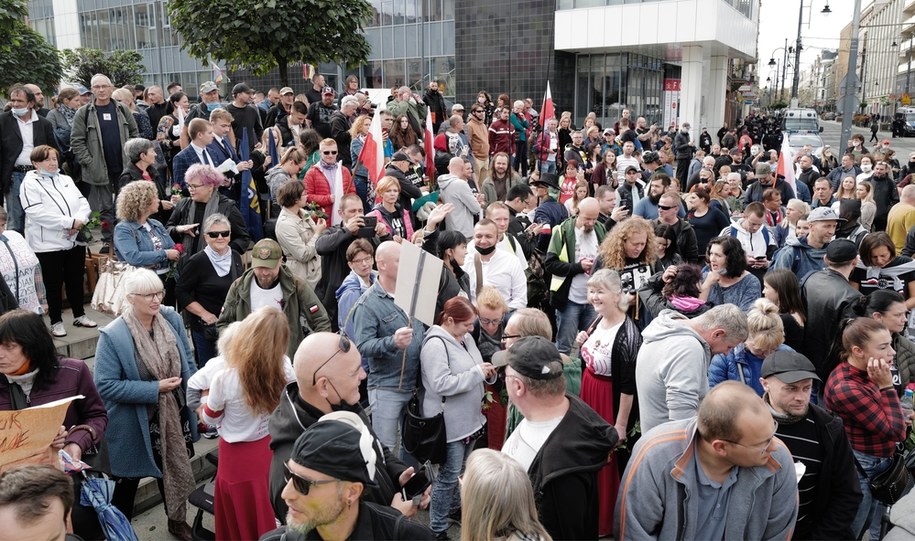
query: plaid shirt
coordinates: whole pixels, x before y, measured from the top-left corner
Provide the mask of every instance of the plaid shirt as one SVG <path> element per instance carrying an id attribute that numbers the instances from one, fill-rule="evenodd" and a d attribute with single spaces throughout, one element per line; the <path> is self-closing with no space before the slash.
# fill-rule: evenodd
<path id="1" fill-rule="evenodd" d="M 853 450 L 877 457 L 890 457 L 894 454 L 896 442 L 904 440 L 906 436 L 906 425 L 898 395 L 893 387 L 881 390 L 867 377 L 867 372 L 854 367 L 847 362 L 841 362 L 828 378 L 825 389 L 825 404 L 828 409 L 834 412 L 843 420 L 849 441 Z"/>

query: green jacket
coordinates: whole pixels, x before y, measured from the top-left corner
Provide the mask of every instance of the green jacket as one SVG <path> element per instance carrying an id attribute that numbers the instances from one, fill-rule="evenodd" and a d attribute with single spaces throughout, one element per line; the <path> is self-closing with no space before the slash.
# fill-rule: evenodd
<path id="1" fill-rule="evenodd" d="M 575 251 L 575 229 L 576 217 L 570 217 L 553 228 L 547 253 L 544 263 L 544 269 L 552 275 L 550 289 L 553 293 L 551 298 L 555 308 L 563 308 L 568 297 L 568 293 L 573 277 L 584 272 L 580 263 L 576 261 L 570 261 L 570 255 L 574 259 Z M 597 222 L 594 226 L 594 230 L 597 237 L 599 247 L 607 233 L 602 223 Z"/>
<path id="2" fill-rule="evenodd" d="M 82 167 L 82 181 L 94 185 L 108 185 L 112 176 L 121 175 L 121 170 L 109 174 L 104 156 L 103 145 L 96 111 L 95 100 L 80 108 L 75 114 L 72 126 L 71 137 L 71 149 Z M 116 105 L 120 130 L 121 151 L 127 140 L 138 136 L 138 129 L 132 113 L 121 103 L 113 101 Z M 125 165 L 129 162 L 125 156 L 123 161 Z"/>
<path id="3" fill-rule="evenodd" d="M 482 183 L 482 189 L 485 199 L 485 203 L 487 206 L 493 202 L 498 201 L 496 190 L 492 177 L 492 171 L 491 169 L 490 174 Z M 509 168 L 505 189 L 506 195 L 515 185 L 523 183 L 520 175 Z"/>
<path id="4" fill-rule="evenodd" d="M 387 104 L 387 111 L 390 112 L 395 120 L 402 115 L 409 114 L 413 119 L 416 127 L 418 125 L 421 133 L 425 128 L 425 120 L 427 112 L 426 105 L 418 103 L 412 104 L 408 101 L 398 101 L 395 99 Z"/>
<path id="5" fill-rule="evenodd" d="M 312 332 L 331 332 L 331 326 L 327 313 L 312 289 L 300 279 L 296 277 L 283 265 L 280 269 L 279 281 L 283 294 L 284 304 L 280 307 L 286 315 L 290 328 L 290 338 L 288 348 L 288 356 L 292 360 L 301 341 Z M 251 284 L 255 279 L 253 267 L 232 283 L 217 324 L 219 330 L 235 321 L 241 321 L 251 313 L 251 305 L 250 300 Z"/>

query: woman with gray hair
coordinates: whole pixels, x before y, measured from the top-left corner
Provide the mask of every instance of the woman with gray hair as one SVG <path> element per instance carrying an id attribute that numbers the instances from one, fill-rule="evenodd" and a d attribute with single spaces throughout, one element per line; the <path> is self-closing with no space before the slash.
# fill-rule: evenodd
<path id="1" fill-rule="evenodd" d="M 165 305 L 174 306 L 174 273 L 170 273 L 171 264 L 179 258 L 181 253 L 161 222 L 151 217 L 159 207 L 160 202 L 154 184 L 143 181 L 133 181 L 122 188 L 117 196 L 116 215 L 119 221 L 115 227 L 113 239 L 115 253 L 118 259 L 136 267 L 143 267 L 154 271 L 159 277 L 165 289 Z"/>
<path id="2" fill-rule="evenodd" d="M 196 370 L 192 363 L 192 355 L 181 316 L 172 309 L 161 305 L 164 292 L 160 278 L 151 270 L 139 269 L 127 277 L 125 286 L 127 306 L 122 315 L 100 330 L 95 360 L 94 380 L 109 416 L 106 434 L 110 452 L 111 474 L 117 481 L 111 503 L 123 512 L 128 519 L 132 518 L 137 488 L 142 477 L 154 477 L 160 480 L 159 489 L 165 503 L 168 531 L 179 539 L 191 541 L 193 535 L 186 521 L 186 500 L 194 488 L 194 477 L 189 458 L 193 442 L 198 439 L 196 414 L 186 406 L 187 382 Z"/>
<path id="3" fill-rule="evenodd" d="M 178 308 L 185 311 L 190 322 L 191 335 L 193 342 L 198 366 L 203 367 L 216 353 L 216 343 L 218 335 L 215 325 L 232 282 L 244 272 L 241 256 L 230 248 L 230 241 L 232 232 L 229 219 L 224 214 L 216 213 L 211 215 L 204 221 L 202 230 L 206 245 L 203 250 L 191 256 L 183 267 L 175 289 Z"/>
<path id="4" fill-rule="evenodd" d="M 167 221 L 175 202 L 179 197 L 170 195 L 166 187 L 166 181 L 157 167 L 157 143 L 143 138 L 131 138 L 124 144 L 124 153 L 126 158 L 125 167 L 118 180 L 118 190 L 123 189 L 128 183 L 139 180 L 150 182 L 155 186 L 159 203 L 158 208 L 153 217 L 163 223 Z"/>
<path id="5" fill-rule="evenodd" d="M 588 329 L 579 333 L 575 341 L 580 347 L 580 355 L 583 365 L 580 398 L 605 420 L 614 425 L 621 442 L 626 440 L 628 431 L 638 418 L 636 399 L 635 369 L 636 359 L 642 340 L 638 327 L 626 313 L 634 298 L 631 294 L 623 292 L 620 276 L 617 271 L 605 268 L 597 271 L 587 280 L 588 301 L 598 316 Z M 608 463 L 598 474 L 598 496 L 600 501 L 598 527 L 600 535 L 609 534 L 613 531 L 613 513 L 621 475 L 628 457 L 615 452 Z"/>

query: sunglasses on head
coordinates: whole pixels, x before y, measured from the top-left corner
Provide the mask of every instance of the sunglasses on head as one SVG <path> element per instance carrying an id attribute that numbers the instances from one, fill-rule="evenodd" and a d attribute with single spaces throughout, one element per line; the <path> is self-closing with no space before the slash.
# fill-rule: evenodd
<path id="1" fill-rule="evenodd" d="M 209 238 L 214 239 L 218 238 L 219 237 L 227 238 L 231 236 L 231 231 L 210 231 L 206 233 Z"/>
<path id="2" fill-rule="evenodd" d="M 284 463 L 284 479 L 287 484 L 291 480 L 296 491 L 303 495 L 308 495 L 312 486 L 317 486 L 337 482 L 335 479 L 327 480 L 310 480 L 296 474 L 289 469 L 288 465 Z"/>
<path id="3" fill-rule="evenodd" d="M 313 374 L 313 379 L 312 386 L 316 385 L 316 374 L 340 352 L 347 353 L 351 350 L 351 342 L 346 335 L 341 332 L 339 336 L 340 336 L 337 350 L 318 367 Z"/>

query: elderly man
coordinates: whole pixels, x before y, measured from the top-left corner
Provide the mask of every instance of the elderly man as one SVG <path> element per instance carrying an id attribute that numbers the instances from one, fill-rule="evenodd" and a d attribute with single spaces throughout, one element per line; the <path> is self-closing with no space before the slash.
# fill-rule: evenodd
<path id="1" fill-rule="evenodd" d="M 427 108 L 421 97 L 417 94 L 412 92 L 410 88 L 406 86 L 402 86 L 397 91 L 395 99 L 387 104 L 387 110 L 392 114 L 394 118 L 398 118 L 402 115 L 409 115 L 411 128 L 416 132 L 418 137 L 423 137 L 423 131 Z"/>
<path id="2" fill-rule="evenodd" d="M 455 209 L 445 218 L 446 229 L 460 231 L 469 240 L 473 234 L 473 218 L 481 212 L 482 193 L 479 198 L 474 195 L 464 176 L 464 163 L 462 158 L 454 157 L 449 161 L 448 173 L 439 177 L 438 182 L 441 200 L 445 203 L 451 203 Z"/>
<path id="3" fill-rule="evenodd" d="M 285 524 L 288 508 L 281 495 L 287 483 L 284 468 L 291 455 L 294 444 L 303 431 L 314 425 L 324 415 L 336 411 L 348 411 L 358 415 L 362 422 L 368 424 L 368 417 L 359 403 L 359 385 L 366 377 L 358 350 L 346 336 L 323 332 L 310 334 L 299 345 L 293 360 L 296 381 L 287 385 L 279 405 L 269 419 L 270 444 L 273 454 L 270 470 L 270 490 L 272 503 L 277 519 Z M 401 462 L 372 433 L 372 446 L 376 453 L 376 472 L 375 485 L 367 489 L 365 500 L 381 505 L 392 505 L 409 517 L 416 511 L 411 501 L 403 502 L 399 489 L 412 475 L 414 470 Z"/>
<path id="4" fill-rule="evenodd" d="M 216 109 L 224 107 L 220 102 L 218 86 L 212 81 L 205 81 L 199 88 L 199 92 L 200 102 L 191 108 L 186 117 L 184 126 L 182 130 L 180 144 L 182 149 L 187 147 L 191 143 L 191 138 L 188 132 L 190 122 L 194 119 L 199 118 L 205 120 L 209 118 L 211 112 Z"/>
<path id="5" fill-rule="evenodd" d="M 597 472 L 607 464 L 608 455 L 620 440 L 616 430 L 576 396 L 567 393 L 561 354 L 549 340 L 541 336 L 529 336 L 516 340 L 510 348 L 493 356 L 493 364 L 504 367 L 507 394 L 524 418 L 504 443 L 502 452 L 517 460 L 527 471 L 534 489 L 540 521 L 554 540 L 597 539 L 599 510 Z"/>
<path id="6" fill-rule="evenodd" d="M 286 316 L 290 329 L 290 338 L 288 348 L 288 356 L 293 357 L 300 342 L 311 332 L 331 330 L 330 321 L 324 308 L 312 289 L 304 282 L 290 272 L 282 261 L 283 253 L 278 243 L 271 239 L 263 239 L 254 245 L 252 252 L 252 267 L 232 283 L 217 324 L 220 329 L 235 321 L 242 321 L 251 313 L 264 306 L 272 306 L 280 308 Z"/>
<path id="7" fill-rule="evenodd" d="M 358 99 L 354 96 L 346 96 L 342 98 L 339 111 L 335 111 L 331 116 L 330 121 L 330 135 L 337 143 L 338 149 L 343 149 L 341 159 L 344 166 L 351 169 L 353 164 L 352 154 L 349 150 L 351 147 L 352 138 L 350 134 L 350 130 L 355 119 L 355 112 L 358 106 Z"/>
<path id="8" fill-rule="evenodd" d="M 268 110 L 264 124 L 265 128 L 271 127 L 275 125 L 285 116 L 291 112 L 293 103 L 295 102 L 295 95 L 292 87 L 282 87 L 279 92 L 279 101 Z M 308 102 L 311 103 L 319 102 L 320 99 Z"/>
<path id="9" fill-rule="evenodd" d="M 138 132 L 136 123 L 132 113 L 122 104 L 111 99 L 113 86 L 109 78 L 104 75 L 98 74 L 92 77 L 91 84 L 94 98 L 90 104 L 79 109 L 74 116 L 71 134 L 71 149 L 82 166 L 82 181 L 91 186 L 87 198 L 92 210 L 100 213 L 101 220 L 113 225 L 108 228 L 102 228 L 102 239 L 106 246 L 102 248 L 101 253 L 107 253 L 113 229 L 114 219 L 114 188 L 120 175 L 124 168 L 123 157 L 123 146 L 128 139 L 137 137 Z"/>
<path id="10" fill-rule="evenodd" d="M 347 539 L 397 540 L 404 539 L 431 540 L 435 538 L 430 530 L 417 522 L 405 520 L 400 513 L 382 505 L 365 501 L 366 492 L 376 485 L 380 472 L 375 468 L 379 455 L 376 447 L 368 444 L 372 438 L 370 431 L 358 416 L 350 412 L 336 412 L 323 417 L 306 429 L 294 444 L 291 454 L 284 463 L 284 481 L 281 496 L 289 510 L 286 519 L 287 525 L 262 535 L 261 541 L 277 541 L 313 539 L 332 541 Z"/>
<path id="11" fill-rule="evenodd" d="M 735 381 L 727 381 L 715 387 L 698 408 L 698 416 L 664 424 L 655 430 L 647 430 L 634 448 L 633 456 L 624 474 L 616 507 L 614 540 L 667 539 L 790 539 L 797 515 L 798 488 L 791 454 L 775 435 L 776 427 L 769 409 L 750 387 Z"/>
<path id="12" fill-rule="evenodd" d="M 685 419 L 695 416 L 701 399 L 708 391 L 708 368 L 712 354 L 725 353 L 746 339 L 748 333 L 746 314 L 733 304 L 718 305 L 692 320 L 673 310 L 664 310 L 642 331 L 643 343 L 638 354 L 636 366 L 636 383 L 642 433 L 646 433 L 653 428 L 668 421 Z"/>

